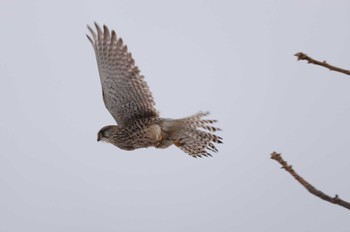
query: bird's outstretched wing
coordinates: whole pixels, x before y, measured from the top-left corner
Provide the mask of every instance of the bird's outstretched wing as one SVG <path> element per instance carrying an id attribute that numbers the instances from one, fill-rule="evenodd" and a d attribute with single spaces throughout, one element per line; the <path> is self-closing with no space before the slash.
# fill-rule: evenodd
<path id="1" fill-rule="evenodd" d="M 95 51 L 99 73 L 101 81 L 103 97 L 105 105 L 116 121 L 119 126 L 141 118 L 158 117 L 159 115 L 155 108 L 155 105 L 152 94 L 144 78 L 135 64 L 131 54 L 123 43 L 122 39 L 117 37 L 115 31 L 109 32 L 109 30 L 104 24 L 103 30 L 95 23 L 97 33 L 88 26 L 91 36 L 87 35 L 88 38 L 92 44 Z"/>

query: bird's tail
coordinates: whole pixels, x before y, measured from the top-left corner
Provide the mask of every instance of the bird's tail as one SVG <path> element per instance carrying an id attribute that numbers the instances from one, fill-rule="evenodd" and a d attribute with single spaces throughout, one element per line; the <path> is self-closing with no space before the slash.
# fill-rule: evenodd
<path id="1" fill-rule="evenodd" d="M 211 125 L 218 121 L 212 120 L 203 119 L 202 117 L 206 116 L 210 113 L 206 112 L 200 112 L 196 114 L 185 118 L 173 120 L 167 120 L 163 121 L 162 127 L 167 134 L 168 139 L 174 144 L 182 150 L 188 154 L 196 158 L 204 156 L 211 156 L 210 152 L 216 152 L 218 151 L 214 144 L 215 143 L 222 143 L 222 138 L 213 133 L 220 130 L 220 129 Z"/>

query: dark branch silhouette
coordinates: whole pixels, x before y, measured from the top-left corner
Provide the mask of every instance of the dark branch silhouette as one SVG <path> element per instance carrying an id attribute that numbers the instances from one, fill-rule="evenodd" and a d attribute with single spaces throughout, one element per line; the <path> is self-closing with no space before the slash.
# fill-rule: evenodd
<path id="1" fill-rule="evenodd" d="M 314 59 L 305 54 L 301 52 L 297 53 L 294 55 L 297 56 L 298 61 L 301 60 L 305 60 L 309 63 L 317 65 L 322 66 L 329 69 L 330 70 L 335 71 L 348 75 L 350 75 L 350 70 L 346 70 L 329 64 L 325 61 L 322 62 Z"/>
<path id="2" fill-rule="evenodd" d="M 331 203 L 339 205 L 349 210 L 350 210 L 350 203 L 343 200 L 337 195 L 334 196 L 336 197 L 331 197 L 328 195 L 317 189 L 300 176 L 295 172 L 291 165 L 287 165 L 289 164 L 282 158 L 281 154 L 279 154 L 275 152 L 274 151 L 271 155 L 271 159 L 275 160 L 282 165 L 282 168 L 286 170 L 288 172 L 303 186 L 312 194 L 322 199 Z"/>

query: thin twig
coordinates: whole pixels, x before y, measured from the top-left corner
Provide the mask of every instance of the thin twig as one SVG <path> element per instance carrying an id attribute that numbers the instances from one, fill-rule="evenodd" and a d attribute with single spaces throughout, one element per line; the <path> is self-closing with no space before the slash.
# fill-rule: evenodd
<path id="1" fill-rule="evenodd" d="M 282 165 L 282 168 L 286 170 L 288 172 L 303 186 L 312 194 L 322 199 L 331 203 L 339 205 L 350 210 L 350 203 L 343 200 L 337 195 L 334 196 L 336 197 L 331 197 L 328 195 L 317 189 L 300 176 L 295 172 L 291 165 L 290 165 L 285 161 L 283 159 L 279 153 L 273 152 L 271 155 L 271 159 L 275 160 Z"/>
<path id="2" fill-rule="evenodd" d="M 322 62 L 314 59 L 305 54 L 301 52 L 297 53 L 294 55 L 297 57 L 298 61 L 301 60 L 305 60 L 309 63 L 317 65 L 322 66 L 329 69 L 330 70 L 335 71 L 348 75 L 350 75 L 350 70 L 346 70 L 329 64 L 325 61 Z"/>

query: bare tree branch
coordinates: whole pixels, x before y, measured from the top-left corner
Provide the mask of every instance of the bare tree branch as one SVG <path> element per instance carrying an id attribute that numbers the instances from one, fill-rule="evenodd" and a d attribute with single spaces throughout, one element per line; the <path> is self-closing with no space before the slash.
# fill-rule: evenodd
<path id="1" fill-rule="evenodd" d="M 335 195 L 335 197 L 331 197 L 328 195 L 317 189 L 300 176 L 295 172 L 291 165 L 290 165 L 285 161 L 283 159 L 281 155 L 275 152 L 274 151 L 271 155 L 271 159 L 275 160 L 282 165 L 282 168 L 286 170 L 288 172 L 303 186 L 312 194 L 322 199 L 331 203 L 339 205 L 350 210 L 350 203 L 340 199 L 338 195 Z"/>
<path id="2" fill-rule="evenodd" d="M 297 56 L 298 61 L 301 60 L 305 60 L 309 63 L 325 67 L 332 71 L 336 71 L 347 75 L 350 75 L 350 70 L 346 70 L 329 64 L 325 61 L 322 62 L 314 59 L 305 54 L 301 52 L 297 53 L 294 55 Z"/>

